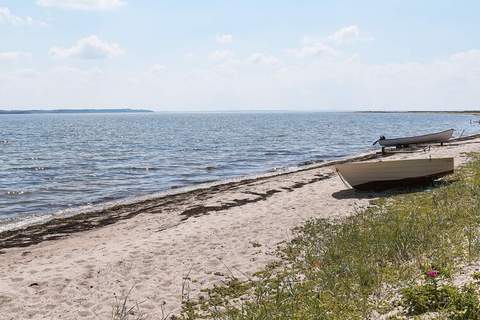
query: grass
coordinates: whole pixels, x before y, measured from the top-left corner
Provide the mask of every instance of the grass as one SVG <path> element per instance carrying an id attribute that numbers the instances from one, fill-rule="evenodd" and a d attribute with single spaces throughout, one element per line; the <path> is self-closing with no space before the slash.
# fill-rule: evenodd
<path id="1" fill-rule="evenodd" d="M 139 303 L 130 303 L 129 298 L 133 289 L 133 286 L 123 298 L 118 298 L 115 294 L 115 301 L 113 305 L 111 320 L 144 320 L 147 318 L 144 314 L 140 309 Z"/>
<path id="2" fill-rule="evenodd" d="M 189 300 L 184 302 L 183 311 L 176 319 L 223 319 L 228 320 L 271 319 L 363 319 L 398 309 L 408 316 L 408 308 L 402 305 L 402 291 L 419 285 L 422 281 L 424 272 L 433 268 L 440 271 L 447 281 L 461 265 L 480 258 L 480 156 L 472 154 L 472 161 L 439 186 L 428 190 L 393 196 L 376 201 L 374 206 L 340 222 L 321 219 L 310 220 L 303 226 L 295 230 L 296 237 L 277 251 L 279 261 L 268 266 L 247 282 L 232 278 L 226 283 L 204 291 L 205 298 L 197 301 Z"/>
<path id="3" fill-rule="evenodd" d="M 447 319 L 461 320 L 465 319 L 476 320 L 480 320 L 480 304 L 478 292 L 478 283 L 474 282 L 469 283 L 459 288 L 448 283 L 440 284 L 437 279 L 429 278 L 424 284 L 411 286 L 403 289 L 403 305 L 407 313 L 411 315 L 424 315 L 434 312 L 441 313 L 449 318 Z"/>

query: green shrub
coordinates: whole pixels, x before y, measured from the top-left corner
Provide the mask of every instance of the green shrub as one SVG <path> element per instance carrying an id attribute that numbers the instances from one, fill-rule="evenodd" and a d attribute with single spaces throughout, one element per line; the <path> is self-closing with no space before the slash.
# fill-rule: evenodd
<path id="1" fill-rule="evenodd" d="M 410 287 L 403 290 L 403 304 L 407 311 L 411 315 L 419 315 L 430 312 L 441 312 L 446 314 L 450 320 L 461 320 L 465 319 L 476 320 L 480 319 L 480 302 L 478 298 L 477 287 L 472 284 L 466 285 L 460 289 L 451 285 L 446 284 L 438 286 L 434 281 L 428 281 L 426 284 Z"/>

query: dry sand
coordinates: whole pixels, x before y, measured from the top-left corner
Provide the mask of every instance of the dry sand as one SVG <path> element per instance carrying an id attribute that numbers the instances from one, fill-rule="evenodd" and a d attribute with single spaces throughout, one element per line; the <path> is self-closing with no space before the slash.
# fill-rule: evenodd
<path id="1" fill-rule="evenodd" d="M 200 288 L 213 285 L 224 279 L 223 274 L 244 277 L 260 269 L 274 258 L 270 253 L 278 244 L 291 238 L 291 229 L 312 217 L 334 218 L 347 216 L 368 205 L 370 199 L 379 194 L 357 193 L 347 188 L 334 172 L 334 167 L 314 165 L 292 173 L 226 184 L 135 204 L 122 206 L 87 215 L 59 220 L 20 231 L 0 234 L 0 313 L 0 319 L 110 319 L 114 295 L 123 296 L 132 286 L 131 300 L 142 302 L 141 309 L 152 319 L 161 319 L 163 301 L 167 311 L 178 311 L 181 303 L 183 278 L 188 275 L 193 281 L 187 289 L 191 296 L 198 296 Z M 466 162 L 466 152 L 480 151 L 480 138 L 436 148 L 427 153 L 396 154 L 388 159 L 401 158 L 455 156 L 456 166 Z"/>

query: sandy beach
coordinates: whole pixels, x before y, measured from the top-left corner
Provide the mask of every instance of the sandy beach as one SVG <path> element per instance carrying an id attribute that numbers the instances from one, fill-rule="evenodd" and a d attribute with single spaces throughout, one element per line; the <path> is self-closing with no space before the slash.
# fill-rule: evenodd
<path id="1" fill-rule="evenodd" d="M 141 309 L 152 319 L 161 319 L 163 307 L 167 313 L 179 311 L 183 293 L 197 298 L 201 289 L 222 281 L 227 276 L 232 274 L 240 278 L 251 275 L 273 259 L 271 252 L 280 244 L 291 239 L 291 230 L 310 218 L 342 218 L 370 205 L 368 201 L 380 195 L 373 193 L 358 193 L 345 186 L 331 164 L 314 164 L 291 172 L 215 185 L 186 192 L 148 200 L 138 203 L 121 205 L 100 211 L 52 221 L 20 230 L 0 233 L 0 319 L 110 319 L 115 295 L 121 297 L 131 289 L 131 301 L 141 302 Z M 442 147 L 433 147 L 429 152 L 401 153 L 389 156 L 388 159 L 400 159 L 430 157 L 454 157 L 456 166 L 462 165 L 467 159 L 466 153 L 480 151 L 480 138 L 450 143 Z M 360 158 L 371 162 L 377 155 L 366 153 Z M 188 276 L 191 280 L 182 292 L 183 279 Z"/>

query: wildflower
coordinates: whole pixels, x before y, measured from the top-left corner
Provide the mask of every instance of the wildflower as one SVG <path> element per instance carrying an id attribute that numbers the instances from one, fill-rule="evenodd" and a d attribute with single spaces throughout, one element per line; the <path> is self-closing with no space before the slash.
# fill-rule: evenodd
<path id="1" fill-rule="evenodd" d="M 426 273 L 427 277 L 434 279 L 435 278 L 439 275 L 439 271 L 433 269 L 431 270 L 430 270 Z"/>

